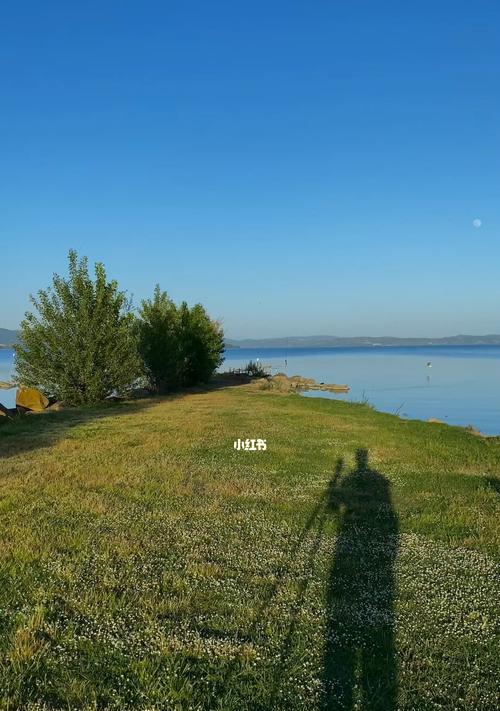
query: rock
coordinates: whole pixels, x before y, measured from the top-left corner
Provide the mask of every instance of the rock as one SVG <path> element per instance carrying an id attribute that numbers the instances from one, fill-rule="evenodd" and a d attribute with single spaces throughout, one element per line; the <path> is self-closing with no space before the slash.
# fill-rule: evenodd
<path id="1" fill-rule="evenodd" d="M 62 401 L 57 401 L 52 403 L 47 407 L 46 411 L 49 412 L 57 412 L 66 409 L 67 405 Z"/>
<path id="2" fill-rule="evenodd" d="M 483 437 L 484 436 L 476 427 L 472 425 L 469 425 L 465 427 L 466 431 L 471 434 L 479 437 Z"/>
<path id="3" fill-rule="evenodd" d="M 308 378 L 296 375 L 289 377 L 282 373 L 279 373 L 271 378 L 269 382 L 272 389 L 278 389 L 282 391 L 299 390 L 309 391 L 313 390 L 317 390 L 335 392 L 349 392 L 349 386 L 342 384 L 332 384 L 322 383 L 318 384 L 313 378 Z"/>

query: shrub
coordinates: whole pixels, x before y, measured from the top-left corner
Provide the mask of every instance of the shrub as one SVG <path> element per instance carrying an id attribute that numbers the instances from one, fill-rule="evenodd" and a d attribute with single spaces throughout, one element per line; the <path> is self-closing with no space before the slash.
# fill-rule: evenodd
<path id="1" fill-rule="evenodd" d="M 85 257 L 79 260 L 76 251 L 70 250 L 69 255 L 69 275 L 66 279 L 55 274 L 50 288 L 38 292 L 37 297 L 30 297 L 37 314 L 27 312 L 21 324 L 19 342 L 15 345 L 17 379 L 25 385 L 37 387 L 49 396 L 75 404 L 88 404 L 100 401 L 114 391 L 120 391 L 130 386 L 140 371 L 140 360 L 138 356 L 133 317 L 130 303 L 115 281 L 108 281 L 103 264 L 95 263 L 95 280 L 88 275 L 88 261 Z"/>
<path id="2" fill-rule="evenodd" d="M 208 382 L 219 365 L 223 362 L 224 342 L 224 336 L 222 328 L 218 322 L 211 320 L 201 304 L 197 304 L 190 309 L 184 301 L 179 307 L 180 323 L 181 365 L 180 371 L 181 375 L 181 385 L 186 386 Z"/>
<path id="3" fill-rule="evenodd" d="M 260 363 L 250 360 L 245 368 L 246 372 L 252 377 L 265 377 L 267 374 L 263 368 Z"/>
<path id="4" fill-rule="evenodd" d="M 175 304 L 171 301 L 166 292 L 161 292 L 159 285 L 157 285 L 152 299 L 142 301 L 139 313 L 140 319 L 138 323 L 139 343 L 139 351 L 150 386 L 156 393 L 164 393 L 177 387 L 180 382 L 180 372 L 181 360 L 179 330 L 179 315 Z"/>
<path id="5" fill-rule="evenodd" d="M 209 317 L 202 305 L 198 304 L 191 308 L 184 302 L 177 308 L 166 293 L 157 285 L 152 299 L 142 302 L 140 313 L 139 330 L 139 349 L 151 386 L 159 393 L 178 388 L 208 381 L 216 369 L 223 362 L 224 336 L 221 326 Z"/>

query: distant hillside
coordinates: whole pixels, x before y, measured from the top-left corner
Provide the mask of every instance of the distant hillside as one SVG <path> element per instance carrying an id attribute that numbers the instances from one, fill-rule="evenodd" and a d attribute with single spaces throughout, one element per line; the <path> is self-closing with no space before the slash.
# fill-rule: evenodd
<path id="1" fill-rule="evenodd" d="M 18 331 L 0 328 L 0 348 L 4 348 L 9 347 L 16 342 L 18 333 Z"/>
<path id="2" fill-rule="evenodd" d="M 292 337 L 257 339 L 245 339 L 239 340 L 227 339 L 226 348 L 309 348 L 359 346 L 422 346 L 445 345 L 500 345 L 500 334 L 489 334 L 484 336 L 461 335 L 437 338 L 400 338 L 387 336 L 373 337 L 364 336 L 356 337 L 340 337 L 323 335 L 303 337 Z"/>
<path id="3" fill-rule="evenodd" d="M 488 334 L 486 335 L 460 335 L 437 338 L 402 338 L 387 336 L 371 337 L 367 336 L 351 337 L 342 337 L 323 335 L 302 337 L 298 336 L 277 338 L 229 340 L 226 341 L 226 348 L 323 348 L 354 346 L 421 346 L 444 345 L 500 345 L 500 334 Z M 17 341 L 18 331 L 0 328 L 0 348 L 10 347 Z"/>

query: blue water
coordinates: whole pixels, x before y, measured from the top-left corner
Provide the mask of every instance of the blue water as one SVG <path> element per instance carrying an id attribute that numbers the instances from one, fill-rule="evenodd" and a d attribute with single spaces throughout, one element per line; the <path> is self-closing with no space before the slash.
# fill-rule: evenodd
<path id="1" fill-rule="evenodd" d="M 243 367 L 250 359 L 272 365 L 274 373 L 281 371 L 291 375 L 297 374 L 315 378 L 318 382 L 348 384 L 351 390 L 346 395 L 312 391 L 307 396 L 336 398 L 351 401 L 367 400 L 378 410 L 398 414 L 402 417 L 425 420 L 435 418 L 454 425 L 473 426 L 485 434 L 500 434 L 500 346 L 444 346 L 410 347 L 370 347 L 315 349 L 228 349 L 222 369 Z M 430 360 L 433 367 L 426 367 Z"/>
<path id="2" fill-rule="evenodd" d="M 9 349 L 0 349 L 0 381 L 9 381 L 12 375 L 14 366 L 14 352 Z M 14 407 L 15 403 L 15 389 L 11 389 L 9 390 L 0 390 L 0 402 L 7 407 Z"/>

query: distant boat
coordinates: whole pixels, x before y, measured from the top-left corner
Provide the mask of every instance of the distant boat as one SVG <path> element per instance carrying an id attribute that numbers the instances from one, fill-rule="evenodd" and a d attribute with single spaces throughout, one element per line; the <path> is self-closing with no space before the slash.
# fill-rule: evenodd
<path id="1" fill-rule="evenodd" d="M 432 362 L 430 361 L 428 362 L 427 362 L 426 366 L 427 368 L 431 368 L 432 366 Z"/>

